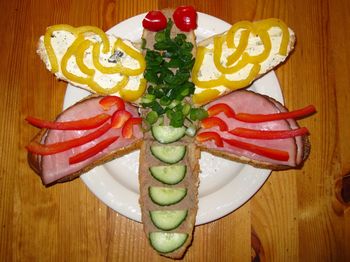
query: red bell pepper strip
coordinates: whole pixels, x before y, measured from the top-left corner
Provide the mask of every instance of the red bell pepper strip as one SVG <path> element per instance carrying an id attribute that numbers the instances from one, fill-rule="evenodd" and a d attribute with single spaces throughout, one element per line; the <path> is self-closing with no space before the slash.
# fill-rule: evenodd
<path id="1" fill-rule="evenodd" d="M 257 130 L 245 128 L 241 128 L 239 127 L 229 131 L 232 134 L 240 137 L 256 139 L 282 139 L 294 137 L 299 136 L 308 135 L 309 133 L 308 129 L 304 127 L 296 129 L 288 130 Z"/>
<path id="2" fill-rule="evenodd" d="M 136 125 L 140 125 L 142 122 L 142 118 L 138 117 L 139 118 L 131 118 L 126 121 L 122 129 L 122 136 L 125 138 L 131 138 L 133 135 L 133 126 Z"/>
<path id="3" fill-rule="evenodd" d="M 217 117 L 210 117 L 203 119 L 201 122 L 201 127 L 207 129 L 205 128 L 210 128 L 216 126 L 218 126 L 221 132 L 222 131 L 228 131 L 228 127 L 226 123 L 221 119 Z"/>
<path id="4" fill-rule="evenodd" d="M 42 155 L 50 155 L 62 152 L 70 149 L 87 143 L 101 136 L 105 133 L 111 128 L 111 123 L 107 123 L 103 125 L 103 126 L 96 130 L 84 136 L 77 138 L 61 142 L 51 144 L 47 145 L 44 145 L 34 141 L 32 142 L 26 147 L 28 151 L 29 151 L 35 154 Z"/>
<path id="5" fill-rule="evenodd" d="M 253 144 L 240 141 L 233 139 L 227 139 L 223 138 L 223 141 L 228 144 L 232 146 L 246 150 L 260 155 L 271 159 L 283 161 L 288 161 L 289 157 L 289 153 L 285 151 L 259 146 Z"/>
<path id="6" fill-rule="evenodd" d="M 215 144 L 219 147 L 223 147 L 223 141 L 219 134 L 215 132 L 203 132 L 198 134 L 197 133 L 196 140 L 199 142 L 203 142 L 211 140 L 214 140 Z"/>
<path id="7" fill-rule="evenodd" d="M 53 129 L 58 130 L 86 130 L 93 129 L 98 127 L 104 123 L 109 119 L 112 117 L 108 114 L 103 113 L 97 115 L 90 118 L 82 119 L 73 121 L 59 122 L 53 122 L 39 119 L 34 117 L 28 116 L 27 116 L 25 120 L 32 125 L 41 128 Z"/>
<path id="8" fill-rule="evenodd" d="M 240 113 L 236 114 L 235 118 L 240 121 L 254 123 L 271 121 L 284 119 L 293 118 L 293 119 L 302 118 L 310 115 L 316 112 L 316 108 L 312 105 L 310 105 L 306 107 L 298 110 L 288 112 L 284 112 L 273 114 L 254 114 Z"/>
<path id="9" fill-rule="evenodd" d="M 115 136 L 106 139 L 100 142 L 94 146 L 88 149 L 69 158 L 69 164 L 75 164 L 83 161 L 97 154 L 102 151 L 114 142 L 119 138 L 119 136 Z"/>
<path id="10" fill-rule="evenodd" d="M 126 121 L 132 117 L 131 113 L 130 113 L 127 111 L 123 110 L 119 110 L 115 112 L 112 117 L 112 128 L 120 128 L 124 125 Z"/>
<path id="11" fill-rule="evenodd" d="M 231 107 L 224 103 L 219 103 L 212 106 L 208 109 L 208 113 L 209 117 L 214 116 L 222 112 L 228 117 L 230 118 L 234 118 L 235 117 L 235 113 L 233 109 Z"/>
<path id="12" fill-rule="evenodd" d="M 124 110 L 125 108 L 125 103 L 120 97 L 114 96 L 104 96 L 99 102 L 99 103 L 103 108 L 105 111 L 109 110 L 112 106 L 116 105 L 117 106 L 117 110 Z"/>

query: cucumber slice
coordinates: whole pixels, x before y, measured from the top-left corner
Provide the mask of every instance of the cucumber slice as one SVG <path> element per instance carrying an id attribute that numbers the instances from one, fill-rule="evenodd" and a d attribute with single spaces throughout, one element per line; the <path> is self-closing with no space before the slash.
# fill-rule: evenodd
<path id="1" fill-rule="evenodd" d="M 150 216 L 153 223 L 157 228 L 167 231 L 172 230 L 176 228 L 181 225 L 182 222 L 186 219 L 188 211 L 186 210 L 156 210 L 154 211 L 150 211 Z"/>
<path id="2" fill-rule="evenodd" d="M 159 181 L 166 184 L 170 185 L 174 185 L 182 181 L 185 176 L 187 168 L 185 165 L 172 165 L 170 166 L 156 166 L 150 167 L 150 172 L 153 177 Z"/>
<path id="3" fill-rule="evenodd" d="M 154 249 L 162 253 L 169 253 L 174 251 L 182 246 L 186 241 L 188 237 L 188 234 L 184 233 L 177 233 L 157 232 L 151 232 L 149 235 L 150 242 Z"/>
<path id="4" fill-rule="evenodd" d="M 155 139 L 161 143 L 166 144 L 174 142 L 178 140 L 184 136 L 186 131 L 186 128 L 184 127 L 178 127 L 178 128 L 170 126 L 152 126 L 152 134 Z"/>
<path id="5" fill-rule="evenodd" d="M 151 151 L 154 156 L 158 159 L 165 163 L 170 164 L 174 164 L 178 162 L 184 158 L 186 151 L 186 146 L 151 146 Z"/>
<path id="6" fill-rule="evenodd" d="M 149 195 L 153 202 L 157 204 L 162 206 L 166 206 L 175 204 L 179 202 L 185 197 L 187 193 L 187 189 L 185 188 L 179 188 L 159 187 L 149 187 Z"/>

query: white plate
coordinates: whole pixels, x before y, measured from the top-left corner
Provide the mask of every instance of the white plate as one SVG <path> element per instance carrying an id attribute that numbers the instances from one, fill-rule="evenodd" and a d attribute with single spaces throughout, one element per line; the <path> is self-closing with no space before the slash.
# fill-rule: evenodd
<path id="1" fill-rule="evenodd" d="M 230 213 L 242 205 L 256 193 L 267 179 L 271 171 L 264 169 L 258 169 L 251 166 L 230 161 L 212 156 L 206 153 L 202 153 L 200 164 L 202 172 L 200 175 L 199 198 L 199 207 L 196 220 L 196 225 L 207 223 L 222 217 Z M 138 168 L 139 152 L 134 152 L 96 168 L 80 177 L 93 193 L 108 206 L 124 216 L 139 222 L 141 221 L 140 207 L 138 201 L 139 192 L 138 173 Z M 198 41 L 227 30 L 231 25 L 217 18 L 199 12 L 198 21 L 198 28 L 196 31 Z M 141 37 L 142 31 L 141 23 L 145 13 L 126 20 L 111 28 L 108 32 L 120 37 L 134 41 L 139 41 Z M 283 102 L 283 98 L 279 84 L 274 72 L 271 72 L 262 78 L 256 81 L 250 88 L 255 91 L 271 96 L 281 102 Z M 66 108 L 89 94 L 88 92 L 68 84 L 64 102 L 64 108 Z"/>

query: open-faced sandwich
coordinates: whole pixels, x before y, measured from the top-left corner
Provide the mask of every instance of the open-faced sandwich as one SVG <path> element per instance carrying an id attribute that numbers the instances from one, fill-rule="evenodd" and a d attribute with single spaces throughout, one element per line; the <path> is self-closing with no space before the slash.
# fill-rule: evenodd
<path id="1" fill-rule="evenodd" d="M 142 47 L 138 50 L 137 45 L 105 33 L 94 27 L 83 27 L 75 28 L 65 25 L 50 26 L 45 35 L 40 38 L 38 52 L 46 67 L 59 78 L 95 93 L 65 110 L 53 122 L 27 117 L 28 122 L 43 129 L 27 146 L 30 165 L 40 176 L 45 185 L 71 180 L 94 167 L 140 148 L 139 178 L 140 188 L 140 202 L 145 233 L 151 245 L 159 254 L 172 258 L 181 258 L 191 244 L 198 206 L 199 165 L 200 151 L 206 151 L 218 156 L 274 170 L 300 167 L 309 154 L 308 129 L 299 126 L 296 120 L 314 113 L 316 109 L 312 106 L 289 112 L 283 105 L 271 98 L 251 91 L 243 90 L 255 80 L 285 60 L 294 47 L 295 37 L 293 31 L 279 19 L 268 19 L 255 22 L 239 22 L 222 34 L 205 40 L 197 45 L 194 31 L 197 26 L 197 13 L 193 7 L 184 6 L 174 9 L 148 12 L 143 21 Z"/>

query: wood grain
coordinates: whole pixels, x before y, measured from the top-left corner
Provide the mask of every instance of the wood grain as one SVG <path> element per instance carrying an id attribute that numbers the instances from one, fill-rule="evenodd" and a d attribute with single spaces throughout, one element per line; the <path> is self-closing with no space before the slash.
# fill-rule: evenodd
<path id="1" fill-rule="evenodd" d="M 61 111 L 66 83 L 55 80 L 46 70 L 35 52 L 37 40 L 48 25 L 63 23 L 75 25 L 94 25 L 106 30 L 126 18 L 154 9 L 177 6 L 183 4 L 192 4 L 200 11 L 216 16 L 231 23 L 241 20 L 256 20 L 271 17 L 281 17 L 297 34 L 297 46 L 290 59 L 276 70 L 277 75 L 282 87 L 286 105 L 292 110 L 309 104 L 315 104 L 318 114 L 299 122 L 310 130 L 312 149 L 310 157 L 302 169 L 274 172 L 258 193 L 248 202 L 233 213 L 219 220 L 196 228 L 193 243 L 183 261 L 350 261 L 350 212 L 348 175 L 350 171 L 350 107 L 348 102 L 350 97 L 350 53 L 348 45 L 350 38 L 350 2 L 346 0 L 326 1 L 301 0 L 289 1 L 276 0 L 252 1 L 197 0 L 191 1 L 138 1 L 134 0 L 50 1 L 37 0 L 29 1 L 0 1 L 0 28 L 2 38 L 0 52 L 0 83 L 2 94 L 0 98 L 0 204 L 0 261 L 168 261 L 151 250 L 144 235 L 141 224 L 132 221 L 111 210 L 93 195 L 79 179 L 67 183 L 45 188 L 27 164 L 25 146 L 38 130 L 24 123 L 25 116 L 32 115 L 51 120 Z"/>

